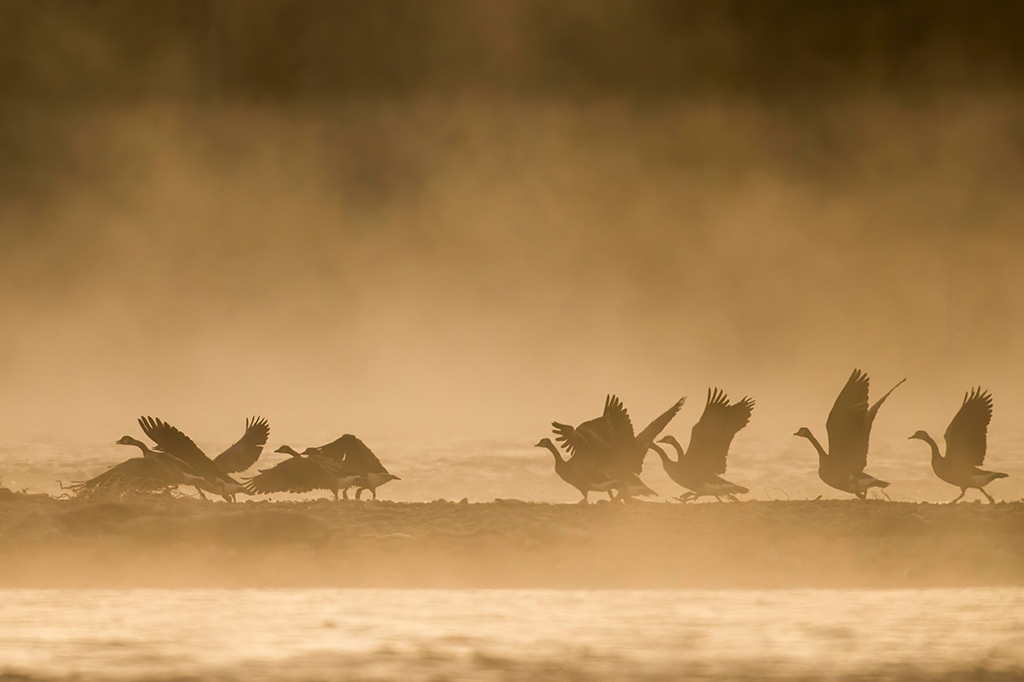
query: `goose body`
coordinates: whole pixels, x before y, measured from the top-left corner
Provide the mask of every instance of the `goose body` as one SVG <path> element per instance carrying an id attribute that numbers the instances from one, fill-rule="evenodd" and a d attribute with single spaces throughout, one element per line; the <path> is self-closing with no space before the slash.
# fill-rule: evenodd
<path id="1" fill-rule="evenodd" d="M 1005 473 L 986 471 L 979 467 L 984 462 L 987 446 L 987 430 L 992 414 L 992 396 L 979 387 L 966 394 L 962 405 L 945 431 L 946 455 L 941 454 L 938 444 L 926 431 L 920 430 L 908 438 L 922 440 L 929 445 L 931 452 L 931 462 L 934 473 L 942 480 L 961 489 L 961 494 L 950 503 L 955 503 L 964 497 L 968 489 L 977 488 L 991 503 L 995 501 L 983 488 L 996 479 L 1009 477 Z"/>
<path id="2" fill-rule="evenodd" d="M 614 478 L 598 468 L 591 462 L 582 457 L 574 456 L 567 460 L 563 458 L 557 446 L 548 438 L 543 438 L 534 446 L 545 448 L 551 452 L 554 457 L 556 474 L 566 482 L 577 489 L 583 496 L 582 503 L 587 502 L 589 492 L 607 492 L 611 500 L 612 490 L 616 482 Z"/>
<path id="3" fill-rule="evenodd" d="M 672 480 L 689 491 L 678 499 L 688 501 L 704 496 L 713 496 L 720 500 L 724 497 L 735 501 L 735 495 L 750 492 L 747 488 L 733 483 L 721 477 L 725 471 L 729 448 L 736 433 L 748 424 L 754 404 L 753 399 L 746 397 L 731 405 L 725 393 L 718 389 L 709 389 L 706 405 L 700 420 L 692 427 L 689 451 L 685 452 L 680 442 L 674 436 L 667 436 L 659 441 L 669 444 L 676 450 L 677 459 L 673 461 L 663 449 L 653 443 L 651 447 L 659 456 L 666 472 Z"/>
<path id="4" fill-rule="evenodd" d="M 793 434 L 808 439 L 818 453 L 819 461 L 818 473 L 821 480 L 831 487 L 856 495 L 859 499 L 866 499 L 867 492 L 871 487 L 884 488 L 890 484 L 865 472 L 871 427 L 879 408 L 890 394 L 907 379 L 902 380 L 873 405 L 869 406 L 869 377 L 858 369 L 855 369 L 837 398 L 826 422 L 830 451 L 826 450 L 805 426 Z"/>

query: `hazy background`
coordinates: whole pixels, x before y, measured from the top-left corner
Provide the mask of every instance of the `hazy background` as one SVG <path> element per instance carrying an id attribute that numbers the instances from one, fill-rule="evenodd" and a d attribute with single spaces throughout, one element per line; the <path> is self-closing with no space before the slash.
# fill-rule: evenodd
<path id="1" fill-rule="evenodd" d="M 759 442 L 763 458 L 799 464 L 798 476 L 814 488 L 814 455 L 792 432 L 805 424 L 821 436 L 831 402 L 855 365 L 872 375 L 874 395 L 909 376 L 878 419 L 874 473 L 900 475 L 899 459 L 911 457 L 927 479 L 927 452 L 901 440 L 920 427 L 940 436 L 969 386 L 982 384 L 996 395 L 991 443 L 1003 446 L 1021 432 L 1024 332 L 1024 53 L 1024 6 L 1014 3 L 733 1 L 285 2 L 0 0 L 0 437 L 8 454 L 34 443 L 56 443 L 66 461 L 103 447 L 111 463 L 129 453 L 110 444 L 146 413 L 172 421 L 215 454 L 240 434 L 245 415 L 262 414 L 272 422 L 271 444 L 316 445 L 347 431 L 362 436 L 390 466 L 389 446 L 410 471 L 423 451 L 472 442 L 481 461 L 502 447 L 533 459 L 550 479 L 548 454 L 530 448 L 555 419 L 578 423 L 597 414 L 608 391 L 621 395 L 639 428 L 683 394 L 690 402 L 668 431 L 687 437 L 710 384 L 759 401 L 731 461 L 751 476 L 759 468 L 742 459 L 744 443 Z M 1018 450 L 992 447 L 991 467 L 1013 473 Z M 555 479 L 550 484 L 571 500 L 576 493 Z"/>

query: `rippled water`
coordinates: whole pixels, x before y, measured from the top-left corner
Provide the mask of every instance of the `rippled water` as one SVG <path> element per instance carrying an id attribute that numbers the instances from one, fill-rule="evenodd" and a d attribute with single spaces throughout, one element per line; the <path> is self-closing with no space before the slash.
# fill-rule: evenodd
<path id="1" fill-rule="evenodd" d="M 866 676 L 893 679 L 948 679 L 951 674 L 1011 679 L 1024 673 L 1024 588 L 949 590 L 622 591 L 470 590 L 7 590 L 0 593 L 0 675 L 31 678 L 289 680 L 354 679 L 434 680 L 455 679 L 752 679 L 839 679 Z"/>

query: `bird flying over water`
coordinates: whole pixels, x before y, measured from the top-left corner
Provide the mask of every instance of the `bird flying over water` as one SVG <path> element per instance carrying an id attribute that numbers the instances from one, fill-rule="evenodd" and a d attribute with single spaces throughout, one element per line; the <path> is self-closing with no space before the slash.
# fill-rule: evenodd
<path id="1" fill-rule="evenodd" d="M 684 453 L 683 447 L 676 438 L 670 435 L 658 440 L 670 445 L 677 451 L 677 460 L 673 461 L 664 450 L 653 443 L 651 447 L 661 458 L 665 471 L 676 483 L 690 490 L 678 498 L 684 502 L 708 495 L 736 500 L 735 495 L 750 492 L 747 488 L 727 481 L 719 475 L 725 473 L 728 452 L 735 434 L 749 423 L 754 403 L 753 399 L 746 397 L 731 405 L 725 393 L 717 388 L 709 391 L 705 409 L 699 421 L 692 428 L 688 452 Z"/>
<path id="2" fill-rule="evenodd" d="M 962 405 L 945 431 L 946 455 L 942 457 L 938 445 L 926 431 L 920 430 L 908 438 L 922 440 L 930 446 L 932 470 L 942 480 L 961 489 L 961 494 L 950 503 L 955 503 L 963 498 L 969 488 L 979 489 L 991 503 L 996 502 L 983 488 L 995 479 L 1009 477 L 1004 473 L 985 471 L 978 467 L 983 464 L 987 448 L 987 430 L 992 414 L 992 396 L 979 387 L 966 394 Z"/>
<path id="3" fill-rule="evenodd" d="M 869 409 L 869 377 L 858 369 L 855 369 L 837 398 L 829 414 L 826 424 L 830 448 L 827 453 L 808 428 L 802 427 L 794 435 L 807 438 L 819 454 L 819 476 L 822 481 L 834 488 L 855 494 L 859 499 L 866 499 L 867 492 L 871 487 L 885 488 L 890 484 L 865 473 L 871 426 L 879 408 L 889 395 L 907 379 L 901 380 Z"/>

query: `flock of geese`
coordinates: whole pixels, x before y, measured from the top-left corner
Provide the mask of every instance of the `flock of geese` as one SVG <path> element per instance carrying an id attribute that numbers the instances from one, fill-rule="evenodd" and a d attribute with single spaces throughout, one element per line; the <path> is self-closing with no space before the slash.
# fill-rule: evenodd
<path id="1" fill-rule="evenodd" d="M 354 435 L 347 434 L 330 443 L 298 452 L 286 444 L 275 450 L 291 457 L 240 482 L 231 476 L 255 466 L 269 437 L 269 422 L 259 416 L 247 420 L 244 435 L 222 453 L 211 459 L 183 432 L 162 420 L 144 415 L 137 422 L 154 447 L 128 435 L 116 443 L 138 447 L 142 455 L 120 463 L 88 481 L 74 483 L 70 488 L 80 495 L 124 487 L 142 491 L 160 491 L 191 485 L 204 500 L 204 491 L 234 502 L 238 494 L 304 493 L 319 490 L 331 490 L 336 501 L 354 487 L 357 501 L 365 489 L 377 498 L 377 488 L 398 477 L 390 474 L 373 452 Z M 710 389 L 702 416 L 692 429 L 688 450 L 674 436 L 659 437 L 686 401 L 680 399 L 637 434 L 628 413 L 618 396 L 608 395 L 601 415 L 575 426 L 552 421 L 556 443 L 545 437 L 535 444 L 552 452 L 557 475 L 581 492 L 585 504 L 591 492 L 606 493 L 611 500 L 629 500 L 638 496 L 658 495 L 639 478 L 648 451 L 657 453 L 668 476 L 686 491 L 676 498 L 685 503 L 706 496 L 735 501 L 749 489 L 724 479 L 731 441 L 749 422 L 755 403 L 748 396 L 733 404 L 720 389 Z M 871 427 L 881 405 L 905 378 L 871 406 L 868 376 L 856 368 L 838 395 L 826 421 L 829 447 L 827 451 L 806 426 L 793 435 L 808 439 L 818 454 L 818 476 L 829 486 L 866 500 L 869 489 L 878 488 L 882 493 L 889 484 L 865 472 Z M 909 436 L 929 444 L 933 470 L 941 480 L 960 488 L 959 501 L 969 489 L 978 489 L 991 502 L 995 501 L 984 489 L 989 483 L 1008 474 L 982 470 L 992 409 L 992 395 L 979 388 L 970 391 L 944 434 L 947 449 L 944 457 L 934 439 L 924 430 Z M 666 444 L 676 452 L 674 460 L 660 444 Z"/>
<path id="2" fill-rule="evenodd" d="M 286 444 L 275 451 L 290 455 L 289 459 L 240 482 L 230 475 L 246 471 L 257 462 L 269 437 L 269 424 L 266 419 L 254 417 L 246 421 L 246 429 L 242 437 L 214 459 L 206 455 L 190 438 L 177 428 L 156 418 L 145 416 L 138 420 L 143 433 L 155 443 L 154 448 L 127 434 L 116 443 L 138 447 L 142 455 L 122 462 L 90 480 L 72 484 L 71 489 L 80 495 L 127 488 L 140 491 L 157 492 L 183 486 L 193 486 L 204 500 L 204 491 L 220 496 L 233 503 L 240 492 L 252 495 L 284 492 L 303 493 L 319 490 L 330 490 L 337 501 L 339 491 L 348 500 L 348 490 L 354 487 L 356 500 L 367 489 L 376 500 L 376 488 L 399 477 L 390 474 L 373 452 L 356 436 L 347 434 L 323 446 L 306 448 L 301 454 Z"/>
<path id="3" fill-rule="evenodd" d="M 685 502 L 708 496 L 735 501 L 738 494 L 748 493 L 748 489 L 723 478 L 730 446 L 737 432 L 748 424 L 755 403 L 749 396 L 731 404 L 723 391 L 709 390 L 705 409 L 699 421 L 693 426 L 688 451 L 672 435 L 657 439 L 686 401 L 683 397 L 636 435 L 627 410 L 615 395 L 607 397 L 602 415 L 574 427 L 553 421 L 553 432 L 562 450 L 549 438 L 544 438 L 535 445 L 549 450 L 554 456 L 557 475 L 581 492 L 585 503 L 590 492 L 607 493 L 611 500 L 626 500 L 638 495 L 657 495 L 639 479 L 646 453 L 651 450 L 657 453 L 669 478 L 687 491 L 676 498 Z M 882 491 L 890 484 L 865 472 L 872 423 L 881 405 L 904 379 L 872 405 L 869 401 L 869 376 L 856 368 L 838 395 L 826 421 L 828 452 L 806 426 L 793 435 L 808 439 L 818 454 L 818 476 L 829 486 L 865 499 L 871 487 Z M 987 430 L 992 414 L 992 395 L 979 388 L 970 391 L 945 432 L 946 452 L 943 457 L 935 440 L 922 429 L 909 437 L 929 444 L 933 471 L 941 480 L 960 488 L 959 502 L 968 489 L 979 489 L 991 503 L 995 501 L 983 488 L 996 479 L 1005 478 L 1008 474 L 981 470 L 987 447 Z M 664 443 L 676 450 L 675 460 L 657 443 Z"/>

